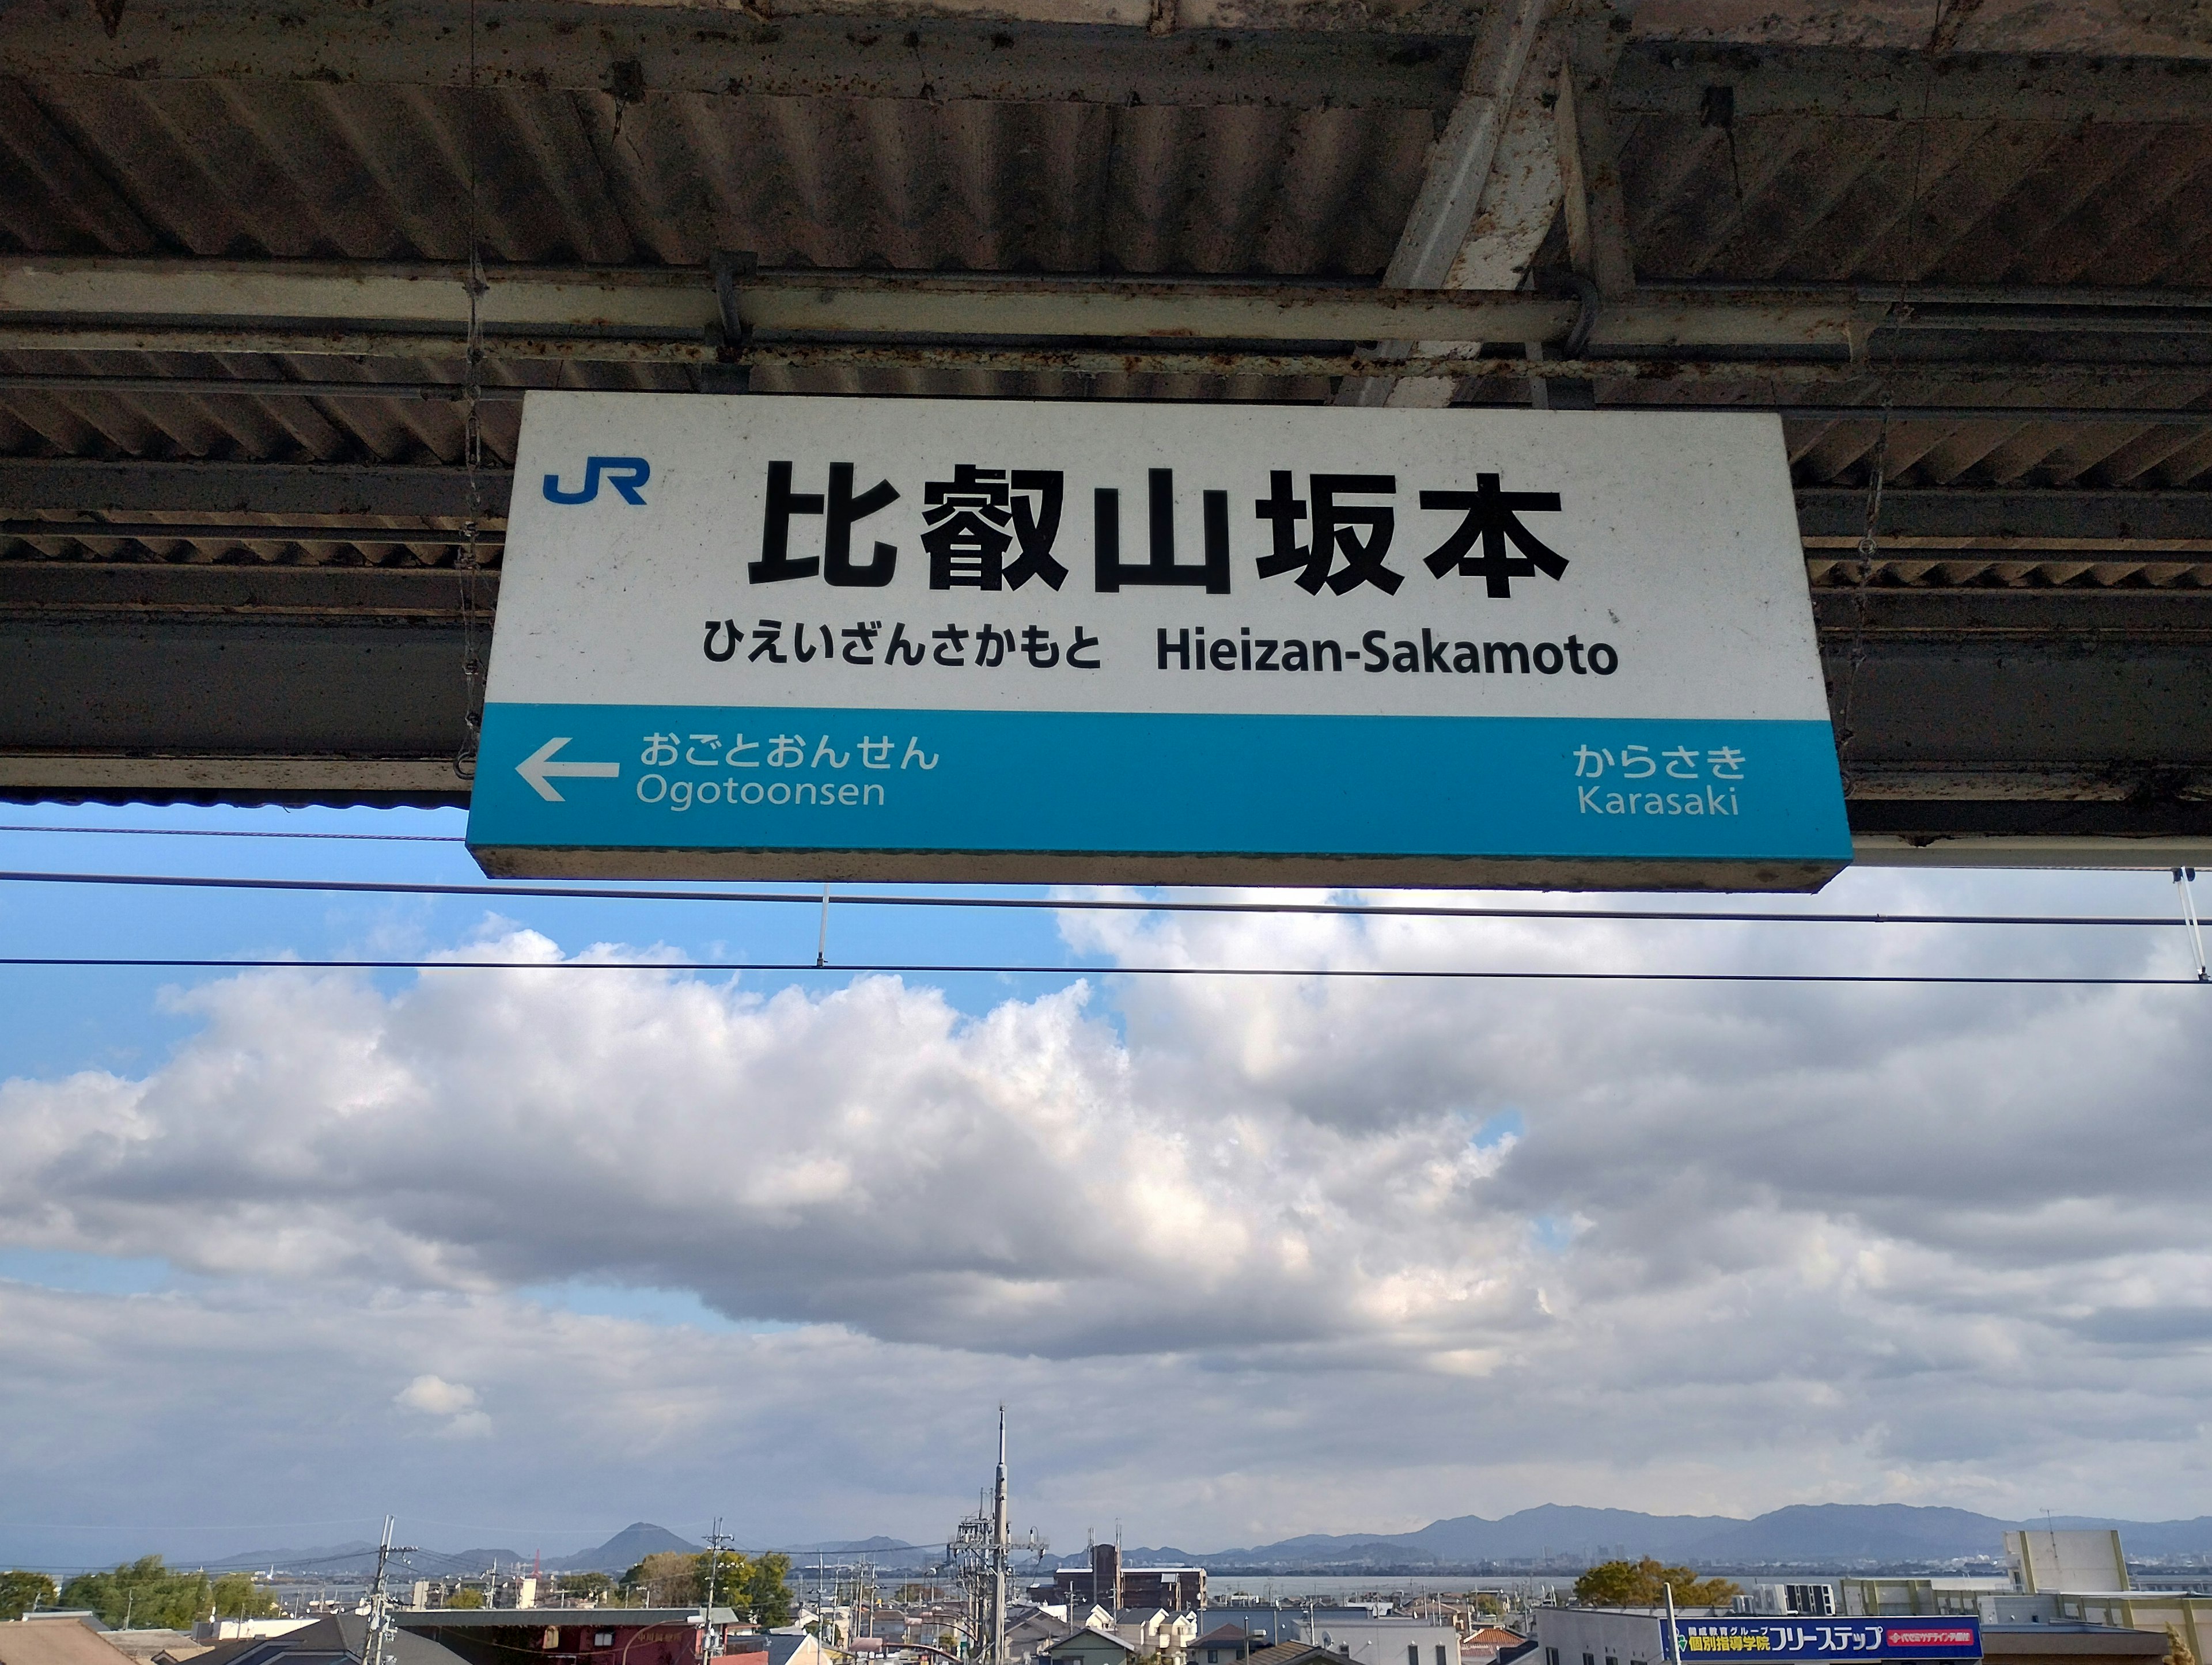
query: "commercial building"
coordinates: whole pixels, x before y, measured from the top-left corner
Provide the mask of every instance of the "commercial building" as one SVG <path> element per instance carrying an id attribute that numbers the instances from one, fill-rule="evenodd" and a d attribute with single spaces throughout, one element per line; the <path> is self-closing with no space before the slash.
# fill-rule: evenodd
<path id="1" fill-rule="evenodd" d="M 2007 1533 L 2005 1541 L 2007 1559 L 2018 1594 L 2011 1601 L 2029 1620 L 2057 1627 L 2114 1626 L 2142 1632 L 2181 1643 L 2195 1660 L 2203 1661 L 2212 1638 L 2212 1597 L 2172 1591 L 2138 1589 L 2130 1573 L 2118 1533 L 2101 1530 L 2045 1530 Z"/>
<path id="2" fill-rule="evenodd" d="M 2164 1634 L 2099 1623 L 2006 1620 L 1978 1623 L 1979 1665 L 2151 1665 L 2167 1653 Z M 1534 1625 L 1541 1665 L 1669 1665 L 1663 1614 L 1659 1610 L 1552 1607 L 1536 1610 Z M 1860 1653 L 1853 1656 L 1866 1661 L 1927 1659 L 1926 1626 L 1911 1626 L 1913 1638 L 1890 1639 L 1901 1644 L 1896 1654 Z M 1962 1647 L 1960 1659 L 1977 1656 Z"/>
<path id="3" fill-rule="evenodd" d="M 1124 1567 L 1118 1545 L 1100 1544 L 1092 1546 L 1089 1567 L 1060 1568 L 1049 1586 L 1040 1586 L 1031 1591 L 1038 1599 L 1054 1603 L 1096 1604 L 1117 1613 L 1128 1609 L 1158 1608 L 1172 1613 L 1193 1611 L 1206 1606 L 1206 1570 L 1194 1566 Z"/>
<path id="4" fill-rule="evenodd" d="M 364 1658 L 368 1629 L 367 1618 L 351 1613 L 327 1616 L 275 1636 L 240 1638 L 219 1644 L 197 1656 L 212 1665 L 356 1665 Z M 460 1656 L 430 1638 L 401 1631 L 387 1638 L 384 1656 L 386 1665 L 464 1665 Z"/>
<path id="5" fill-rule="evenodd" d="M 697 1653 L 700 1612 L 696 1607 L 663 1608 L 401 1610 L 392 1616 L 403 1634 L 432 1642 L 470 1665 L 689 1665 Z M 710 1616 L 719 1647 L 726 1654 L 769 1650 L 771 1638 L 740 1624 L 733 1609 L 717 1607 Z"/>

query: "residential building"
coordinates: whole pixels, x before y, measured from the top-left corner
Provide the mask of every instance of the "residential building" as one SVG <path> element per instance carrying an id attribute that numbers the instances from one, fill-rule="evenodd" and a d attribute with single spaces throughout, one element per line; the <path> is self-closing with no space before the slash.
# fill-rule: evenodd
<path id="1" fill-rule="evenodd" d="M 1497 1665 L 1500 1660 L 1510 1661 L 1530 1646 L 1528 1639 L 1509 1629 L 1493 1626 L 1481 1626 L 1462 1637 L 1460 1644 L 1462 1665 Z"/>
<path id="2" fill-rule="evenodd" d="M 816 1635 L 799 1626 L 775 1628 L 765 1633 L 766 1665 L 829 1665 L 830 1656 Z"/>
<path id="3" fill-rule="evenodd" d="M 103 1632 L 103 1640 L 124 1653 L 136 1665 L 180 1665 L 206 1651 L 210 1644 L 196 1639 L 197 1626 L 194 1632 L 167 1628 L 149 1628 Z"/>
<path id="4" fill-rule="evenodd" d="M 1131 1665 L 1139 1650 L 1113 1632 L 1082 1627 L 1049 1645 L 1039 1656 L 1057 1665 Z"/>
<path id="5" fill-rule="evenodd" d="M 1310 1626 L 1330 1627 L 1365 1624 L 1381 1618 L 1389 1611 L 1387 1602 L 1344 1604 L 1327 1607 L 1275 1604 L 1210 1606 L 1204 1612 L 1204 1629 L 1210 1630 L 1233 1624 L 1252 1638 L 1255 1649 L 1282 1643 L 1309 1641 L 1305 1633 Z"/>
<path id="6" fill-rule="evenodd" d="M 109 1644 L 98 1620 L 90 1614 L 48 1613 L 0 1623 L 0 1665 L 128 1665 L 127 1656 Z"/>
<path id="7" fill-rule="evenodd" d="M 1241 1665 L 1255 1646 L 1252 1634 L 1239 1625 L 1230 1623 L 1218 1626 L 1196 1638 L 1188 1655 L 1191 1665 Z"/>
<path id="8" fill-rule="evenodd" d="M 1461 1636 L 1455 1627 L 1416 1619 L 1364 1617 L 1358 1619 L 1315 1617 L 1302 1625 L 1300 1640 L 1324 1649 L 1358 1665 L 1462 1665 Z"/>
<path id="9" fill-rule="evenodd" d="M 1113 1632 L 1131 1644 L 1139 1656 L 1158 1660 L 1164 1665 L 1185 1665 L 1186 1650 L 1197 1635 L 1198 1623 L 1194 1615 L 1153 1608 L 1126 1610 L 1115 1615 Z"/>

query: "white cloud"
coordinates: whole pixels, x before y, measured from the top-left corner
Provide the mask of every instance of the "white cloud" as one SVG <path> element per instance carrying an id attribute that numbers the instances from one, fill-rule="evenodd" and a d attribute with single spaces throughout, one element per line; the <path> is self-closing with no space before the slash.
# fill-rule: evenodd
<path id="1" fill-rule="evenodd" d="M 451 1382 L 435 1374 L 420 1374 L 393 1396 L 393 1404 L 435 1418 L 446 1419 L 440 1431 L 447 1436 L 475 1437 L 489 1434 L 492 1425 L 489 1414 L 477 1408 L 479 1397 L 476 1389 L 465 1384 Z"/>
<path id="2" fill-rule="evenodd" d="M 1024 1495 L 1064 1535 L 1120 1510 L 1137 1534 L 1197 1549 L 1305 1529 L 1382 1528 L 1552 1500 L 1731 1513 L 1821 1498 L 2147 1514 L 2190 1512 L 2212 1468 L 2200 1407 L 2212 1385 L 2212 1270 L 2197 1180 L 2212 1152 L 2200 1089 L 2212 1059 L 2201 991 L 1164 978 L 1071 987 L 965 1018 L 936 990 L 873 976 L 823 994 L 757 992 L 683 972 L 434 971 L 397 995 L 345 976 L 257 971 L 176 997 L 202 1030 L 151 1073 L 13 1081 L 0 1088 L 0 1244 L 166 1259 L 209 1283 L 133 1301 L 0 1290 L 51 1341 L 40 1360 L 0 1363 L 0 1401 L 26 1418 L 165 1418 L 110 1382 L 79 1407 L 70 1385 L 124 1358 L 214 1403 L 253 1360 L 238 1404 L 281 1424 L 472 1434 L 468 1465 L 397 1472 L 395 1484 L 530 1492 L 539 1441 L 588 1453 L 611 1518 L 720 1506 L 699 1461 L 747 1474 L 768 1533 L 938 1532 L 972 1486 L 984 1407 L 1009 1394 L 1030 1452 Z M 1911 969 L 2162 969 L 2176 945 L 2147 933 L 1072 915 L 1070 939 L 1126 963 L 1735 971 L 1812 964 Z M 528 1292 L 581 1282 L 696 1293 L 726 1316 L 799 1326 L 767 1335 L 641 1325 L 553 1310 Z M 1862 902 L 1974 905 L 2003 880 L 1862 879 Z M 555 958 L 553 944 L 520 932 L 486 944 L 501 957 Z"/>

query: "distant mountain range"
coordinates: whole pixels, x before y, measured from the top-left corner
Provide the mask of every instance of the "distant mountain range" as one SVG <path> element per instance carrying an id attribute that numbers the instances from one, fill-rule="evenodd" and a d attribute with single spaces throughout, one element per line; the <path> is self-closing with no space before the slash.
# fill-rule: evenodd
<path id="1" fill-rule="evenodd" d="M 1404 1534 L 1309 1534 L 1249 1547 L 1198 1553 L 1168 1547 L 1127 1549 L 1124 1565 L 1197 1565 L 1211 1570 L 1281 1573 L 1464 1568 L 1524 1564 L 1565 1567 L 1646 1553 L 1705 1568 L 1922 1566 L 2002 1558 L 2003 1533 L 2046 1523 L 2009 1522 L 1961 1510 L 1920 1506 L 1823 1504 L 1786 1507 L 1748 1520 L 1723 1516 L 1657 1516 L 1625 1510 L 1545 1505 L 1492 1520 L 1473 1515 L 1445 1519 Z M 2059 1528 L 2118 1528 L 2131 1559 L 2212 1559 L 2212 1516 L 2156 1523 L 2062 1516 L 2046 1522 Z M 618 1575 L 651 1553 L 696 1553 L 702 1547 L 651 1522 L 634 1522 L 599 1547 L 539 1563 L 547 1573 L 596 1571 Z M 356 1541 L 310 1549 L 259 1551 L 209 1564 L 211 1569 L 269 1567 L 363 1577 L 374 1567 L 375 1545 Z M 939 1557 L 938 1548 L 880 1536 L 779 1547 L 795 1558 L 867 1555 L 885 1567 L 924 1566 Z M 510 1549 L 480 1547 L 452 1552 L 421 1551 L 408 1558 L 404 1578 L 477 1574 L 494 1563 L 508 1569 L 534 1559 Z M 1047 1565 L 1081 1565 L 1083 1554 L 1048 1559 Z"/>
<path id="2" fill-rule="evenodd" d="M 539 1557 L 504 1547 L 481 1547 L 453 1551 L 421 1549 L 404 1558 L 395 1576 L 403 1584 L 411 1578 L 478 1576 L 495 1565 L 503 1571 L 536 1564 L 546 1573 L 597 1571 L 619 1575 L 649 1554 L 665 1552 L 698 1553 L 704 1548 L 659 1526 L 643 1522 L 632 1523 L 600 1546 L 564 1557 Z M 273 1567 L 308 1573 L 321 1572 L 335 1579 L 368 1576 L 374 1572 L 378 1545 L 365 1540 L 317 1547 L 253 1551 L 206 1564 L 210 1571 Z"/>
<path id="3" fill-rule="evenodd" d="M 1624 1510 L 1545 1505 L 1492 1520 L 1474 1515 L 1441 1520 L 1410 1533 L 1302 1536 L 1250 1547 L 1195 1553 L 1170 1547 L 1126 1551 L 1125 1565 L 1161 1562 L 1257 1571 L 1470 1566 L 1514 1563 L 1587 1565 L 1601 1559 L 1649 1554 L 1712 1568 L 1923 1565 L 2002 1559 L 2003 1533 L 2047 1523 L 2009 1522 L 1960 1510 L 1917 1505 L 1794 1505 L 1747 1520 L 1716 1516 L 1656 1516 Z M 2118 1528 L 2127 1552 L 2136 1558 L 2212 1557 L 2212 1516 L 2154 1523 L 2069 1516 L 2048 1522 L 2056 1528 Z"/>

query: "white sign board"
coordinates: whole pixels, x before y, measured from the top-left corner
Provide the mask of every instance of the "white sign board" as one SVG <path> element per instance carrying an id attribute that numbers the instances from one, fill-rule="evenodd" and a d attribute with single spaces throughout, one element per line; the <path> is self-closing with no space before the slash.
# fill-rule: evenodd
<path id="1" fill-rule="evenodd" d="M 1779 422 L 1769 416 L 988 403 L 532 392 L 526 404 L 469 839 L 486 869 L 498 874 L 1809 887 L 1848 860 L 1849 842 Z"/>

